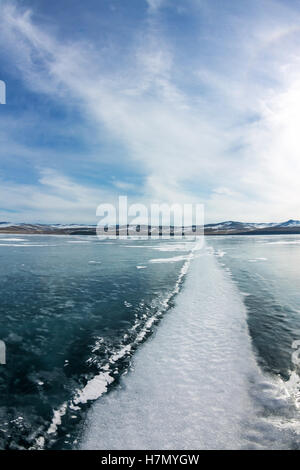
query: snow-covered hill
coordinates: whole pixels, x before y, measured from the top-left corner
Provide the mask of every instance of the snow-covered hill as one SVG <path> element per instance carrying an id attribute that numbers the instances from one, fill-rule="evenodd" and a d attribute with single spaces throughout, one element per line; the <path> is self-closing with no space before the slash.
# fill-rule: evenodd
<path id="1" fill-rule="evenodd" d="M 204 225 L 204 231 L 206 235 L 261 234 L 277 234 L 286 233 L 295 234 L 300 233 L 300 220 L 291 219 L 281 223 L 253 223 L 233 221 L 226 221 L 218 223 L 208 224 Z M 35 224 L 0 222 L 0 233 L 47 234 L 96 235 L 96 225 L 74 224 Z M 124 235 L 127 231 L 127 226 L 119 226 L 120 235 Z M 157 234 L 158 227 L 152 227 L 151 234 Z M 181 232 L 181 227 L 175 228 L 175 232 Z"/>

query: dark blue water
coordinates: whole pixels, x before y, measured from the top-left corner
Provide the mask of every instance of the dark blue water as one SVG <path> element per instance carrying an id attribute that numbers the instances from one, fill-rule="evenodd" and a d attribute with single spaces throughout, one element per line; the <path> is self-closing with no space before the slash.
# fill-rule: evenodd
<path id="1" fill-rule="evenodd" d="M 174 292 L 189 249 L 188 244 L 165 241 L 100 241 L 95 237 L 45 236 L 0 236 L 0 339 L 5 341 L 7 348 L 7 364 L 0 367 L 0 449 L 55 448 L 72 448 L 80 424 L 89 403 L 107 389 L 117 383 L 119 378 L 127 369 L 132 355 L 137 346 L 151 333 L 153 325 L 164 311 L 171 306 Z"/>

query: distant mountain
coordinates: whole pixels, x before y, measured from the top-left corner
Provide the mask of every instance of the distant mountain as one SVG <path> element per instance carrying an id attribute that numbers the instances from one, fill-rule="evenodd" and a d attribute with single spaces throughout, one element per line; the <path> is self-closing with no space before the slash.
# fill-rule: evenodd
<path id="1" fill-rule="evenodd" d="M 234 221 L 225 221 L 227 222 L 223 222 L 216 224 L 206 224 L 204 228 L 208 231 L 212 230 L 221 231 L 225 230 L 226 231 L 237 231 L 235 230 L 241 231 L 259 229 L 263 229 L 263 228 L 276 226 L 278 224 L 272 223 L 246 223 Z"/>
<path id="2" fill-rule="evenodd" d="M 262 234 L 294 234 L 300 234 L 300 221 L 292 219 L 282 223 L 247 223 L 231 221 L 227 221 L 216 224 L 209 224 L 205 225 L 204 230 L 206 235 L 229 235 L 227 234 L 236 235 L 253 234 L 257 235 Z"/>
<path id="3" fill-rule="evenodd" d="M 299 220 L 295 220 L 291 219 L 287 221 L 279 225 L 282 227 L 298 227 L 300 226 L 300 222 Z"/>
<path id="4" fill-rule="evenodd" d="M 251 235 L 290 234 L 300 234 L 300 221 L 291 219 L 282 223 L 253 223 L 233 221 L 225 221 L 220 223 L 208 224 L 204 225 L 204 231 L 205 235 Z M 0 234 L 47 234 L 80 235 L 96 235 L 96 225 L 74 224 L 35 224 L 0 222 Z M 126 226 L 119 226 L 120 235 L 125 235 L 127 231 Z M 152 234 L 158 234 L 158 227 L 152 227 Z M 181 233 L 181 227 L 175 228 L 175 233 Z"/>
<path id="5" fill-rule="evenodd" d="M 2 223 L 0 221 L 0 233 L 23 234 L 49 234 L 82 235 L 96 235 L 96 225 L 72 224 L 35 224 L 17 223 L 19 224 L 7 223 L 8 222 Z"/>

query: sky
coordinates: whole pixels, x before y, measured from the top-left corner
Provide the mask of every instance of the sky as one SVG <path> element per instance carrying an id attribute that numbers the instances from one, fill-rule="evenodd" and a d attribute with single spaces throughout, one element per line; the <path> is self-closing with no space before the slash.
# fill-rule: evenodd
<path id="1" fill-rule="evenodd" d="M 203 203 L 206 223 L 234 220 L 253 222 L 277 222 L 300 216 L 300 1 L 292 0 L 72 0 L 0 0 L 0 79 L 6 83 L 6 104 L 0 104 L 0 221 L 52 223 L 97 223 L 96 208 L 100 203 L 116 203 L 118 196 L 127 195 L 131 203 Z"/>

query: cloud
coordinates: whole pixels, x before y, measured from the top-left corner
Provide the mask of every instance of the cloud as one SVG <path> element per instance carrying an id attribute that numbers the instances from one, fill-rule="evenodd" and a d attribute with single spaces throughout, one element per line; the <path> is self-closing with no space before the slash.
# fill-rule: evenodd
<path id="1" fill-rule="evenodd" d="M 198 162 L 202 160 L 201 168 L 210 167 L 210 162 L 202 149 L 207 153 L 216 151 L 219 146 L 216 136 L 217 131 L 207 123 L 204 117 L 198 116 L 196 110 L 191 110 L 188 101 L 172 81 L 172 61 L 167 50 L 142 50 L 137 46 L 137 61 L 139 65 L 137 77 L 133 77 L 135 69 L 130 73 L 127 79 L 107 77 L 96 68 L 93 53 L 89 54 L 80 44 L 67 46 L 61 44 L 34 25 L 29 12 L 21 13 L 11 6 L 3 10 L 6 27 L 6 37 L 11 37 L 11 45 L 21 72 L 31 87 L 66 100 L 71 96 L 75 96 L 87 116 L 102 125 L 128 148 L 132 159 L 143 166 L 148 176 L 148 193 L 158 197 L 157 190 L 162 184 L 152 184 L 159 180 L 167 188 L 175 187 L 182 176 L 189 177 L 197 170 Z M 38 66 L 34 65 L 37 54 L 39 59 Z"/>
<path id="2" fill-rule="evenodd" d="M 76 222 L 81 223 L 97 223 L 96 212 L 96 207 L 103 201 L 112 201 L 112 196 L 103 190 L 96 188 L 87 187 L 74 181 L 67 177 L 51 169 L 44 169 L 40 172 L 38 185 L 28 184 L 16 184 L 12 181 L 1 181 L 0 188 L 0 200 L 5 202 L 5 209 L 1 208 L 0 213 L 1 218 L 5 220 L 15 214 L 17 214 L 14 221 L 21 222 L 44 222 L 55 223 L 59 222 L 68 223 Z"/>
<path id="3" fill-rule="evenodd" d="M 297 125 L 300 117 L 299 94 L 300 69 L 297 48 L 300 39 L 297 25 L 299 13 L 272 2 L 265 3 L 266 7 L 258 19 L 246 16 L 224 18 L 232 23 L 232 34 L 219 38 L 217 46 L 208 41 L 207 46 L 214 47 L 208 60 L 197 48 L 197 36 L 195 31 L 195 48 L 184 61 L 173 41 L 158 23 L 151 20 L 153 13 L 162 6 L 162 1 L 148 0 L 150 20 L 137 33 L 127 61 L 113 71 L 105 65 L 107 60 L 94 44 L 88 42 L 60 41 L 51 31 L 40 27 L 33 13 L 4 2 L 1 7 L 2 27 L 1 36 L 28 88 L 66 104 L 75 103 L 84 118 L 109 135 L 124 148 L 126 163 L 143 175 L 143 199 L 170 202 L 197 201 L 205 203 L 208 220 L 248 218 L 254 221 L 284 218 L 287 213 L 296 218 L 299 205 L 298 171 L 299 167 Z M 94 190 L 76 183 L 67 176 L 50 176 L 46 171 L 40 179 L 41 188 L 22 186 L 14 189 L 11 184 L 5 187 L 18 197 L 30 191 L 43 202 L 45 210 L 66 196 L 64 208 L 76 200 L 82 208 L 90 207 L 97 200 Z M 114 185 L 125 190 L 126 182 L 117 177 Z M 33 211 L 37 209 L 32 197 L 28 197 Z M 197 13 L 190 1 L 190 15 Z M 82 191 L 82 196 L 78 196 L 77 191 Z"/>
<path id="4" fill-rule="evenodd" d="M 151 12 L 156 12 L 162 6 L 165 1 L 166 0 L 146 0 L 148 4 L 149 8 Z"/>

